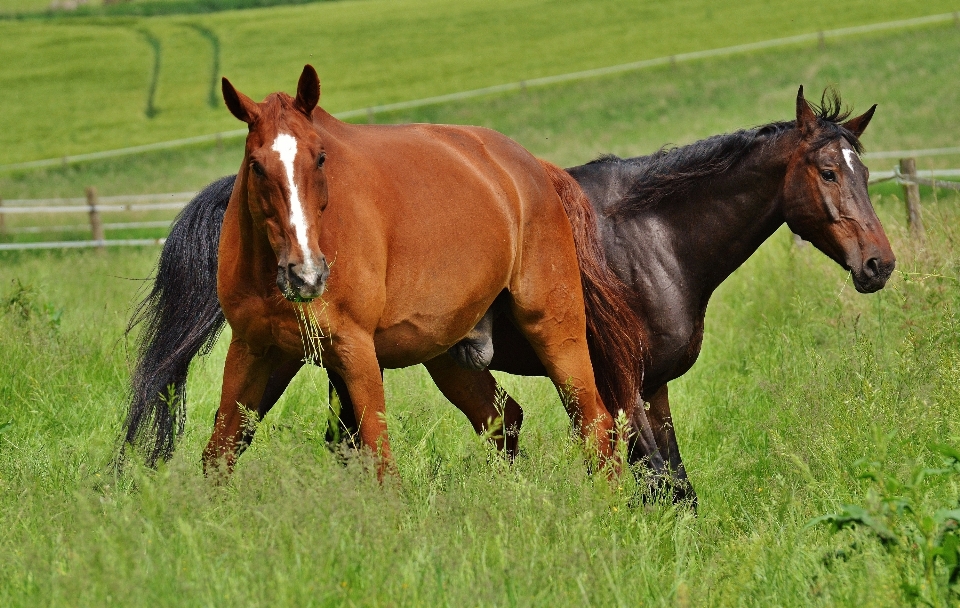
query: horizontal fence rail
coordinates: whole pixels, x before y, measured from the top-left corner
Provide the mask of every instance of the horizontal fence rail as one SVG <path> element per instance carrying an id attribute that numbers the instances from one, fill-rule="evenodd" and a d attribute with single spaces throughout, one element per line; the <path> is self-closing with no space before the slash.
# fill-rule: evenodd
<path id="1" fill-rule="evenodd" d="M 102 240 L 78 241 L 41 242 L 33 243 L 14 243 L 0 244 L 0 251 L 23 250 L 58 249 L 81 248 L 102 248 L 112 246 L 149 246 L 164 245 L 166 238 L 160 238 L 158 239 L 148 239 Z"/>
<path id="2" fill-rule="evenodd" d="M 53 232 L 63 232 L 90 229 L 92 240 L 16 243 L 0 243 L 0 251 L 77 248 L 96 248 L 102 250 L 107 247 L 124 246 L 150 246 L 163 245 L 165 238 L 141 239 L 106 239 L 105 230 L 148 228 L 168 228 L 174 219 L 103 223 L 100 217 L 101 213 L 160 211 L 181 210 L 197 194 L 193 192 L 109 196 L 99 197 L 96 188 L 87 187 L 85 197 L 33 199 L 0 199 L 0 234 L 35 234 Z M 65 224 L 45 226 L 7 226 L 7 216 L 27 215 L 40 216 L 52 214 L 88 214 L 89 224 Z"/>
<path id="3" fill-rule="evenodd" d="M 98 197 L 95 187 L 87 189 L 87 197 L 32 199 L 0 199 L 0 234 L 31 234 L 75 231 L 90 229 L 93 238 L 89 240 L 18 243 L 0 243 L 0 251 L 79 248 L 99 248 L 122 246 L 150 246 L 163 245 L 165 238 L 143 239 L 105 239 L 104 230 L 147 228 L 165 228 L 171 226 L 173 219 L 104 223 L 100 219 L 100 212 L 127 212 L 169 210 L 180 210 L 196 196 L 196 192 L 186 192 Z M 960 169 L 917 170 L 915 158 L 901 158 L 899 165 L 888 171 L 872 171 L 870 185 L 891 181 L 904 186 L 904 196 L 908 209 L 908 219 L 913 232 L 923 234 L 920 218 L 918 185 L 960 191 L 960 181 L 946 181 L 938 178 L 960 178 Z M 42 226 L 6 226 L 5 219 L 7 215 L 89 214 L 89 223 Z"/>
<path id="4" fill-rule="evenodd" d="M 98 203 L 119 204 L 123 205 L 130 204 L 138 204 L 164 202 L 188 202 L 198 193 L 194 192 L 180 192 L 174 193 L 131 195 L 98 196 Z M 3 200 L 4 205 L 33 207 L 50 205 L 55 206 L 61 206 L 80 205 L 87 206 L 89 202 L 87 197 L 69 198 L 21 199 L 7 199 Z"/>
<path id="5" fill-rule="evenodd" d="M 5 202 L 0 208 L 0 214 L 32 214 L 55 213 L 87 213 L 92 210 L 100 212 L 133 211 L 170 210 L 180 209 L 187 205 L 187 201 L 183 202 L 143 204 L 111 205 L 99 205 L 85 207 L 77 205 L 69 206 L 8 207 Z"/>
<path id="6" fill-rule="evenodd" d="M 342 119 L 370 117 L 380 113 L 403 110 L 536 87 L 587 79 L 673 64 L 811 42 L 821 44 L 826 39 L 949 22 L 960 22 L 960 13 L 956 12 L 821 31 L 719 48 L 677 54 L 586 70 L 525 80 L 419 99 L 372 106 L 364 108 L 335 113 L 336 117 Z M 0 171 L 10 171 L 46 167 L 174 148 L 245 136 L 248 129 L 237 129 L 222 132 L 104 151 L 2 165 Z M 927 156 L 938 150 L 953 150 L 936 154 L 960 154 L 960 148 L 910 151 L 877 152 L 865 155 L 866 158 L 893 158 Z"/>

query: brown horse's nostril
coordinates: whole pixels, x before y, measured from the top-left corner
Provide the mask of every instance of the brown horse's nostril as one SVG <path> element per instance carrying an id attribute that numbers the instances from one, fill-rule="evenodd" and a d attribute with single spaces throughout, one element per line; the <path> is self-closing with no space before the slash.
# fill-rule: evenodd
<path id="1" fill-rule="evenodd" d="M 874 278 L 880 274 L 880 266 L 878 258 L 874 257 L 867 260 L 863 267 L 863 271 L 865 275 L 869 278 Z"/>

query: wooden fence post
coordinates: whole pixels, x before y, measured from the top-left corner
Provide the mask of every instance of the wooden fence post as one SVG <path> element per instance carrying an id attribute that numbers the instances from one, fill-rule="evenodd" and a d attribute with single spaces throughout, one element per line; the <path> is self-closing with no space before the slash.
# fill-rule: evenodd
<path id="1" fill-rule="evenodd" d="M 916 162 L 914 158 L 905 158 L 900 160 L 900 173 L 906 182 L 903 185 L 908 217 L 908 224 L 911 234 L 915 237 L 922 238 L 924 233 L 920 204 L 919 187 L 917 180 Z"/>
<path id="2" fill-rule="evenodd" d="M 99 241 L 101 242 L 96 248 L 102 252 L 105 248 L 102 242 L 106 240 L 105 239 L 103 225 L 97 207 L 98 197 L 96 188 L 92 186 L 86 188 L 86 196 L 88 205 L 90 210 L 89 213 L 92 237 L 94 241 Z"/>

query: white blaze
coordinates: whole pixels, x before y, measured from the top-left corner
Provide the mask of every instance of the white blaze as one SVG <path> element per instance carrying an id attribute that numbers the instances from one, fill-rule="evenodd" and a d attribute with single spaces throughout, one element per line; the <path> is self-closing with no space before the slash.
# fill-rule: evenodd
<path id="1" fill-rule="evenodd" d="M 842 153 L 847 164 L 853 173 L 857 173 L 853 163 L 853 158 L 857 156 L 854 150 L 843 148 Z"/>
<path id="2" fill-rule="evenodd" d="M 279 134 L 271 148 L 278 153 L 285 169 L 290 197 L 290 221 L 295 231 L 298 243 L 303 254 L 305 264 L 310 264 L 313 259 L 307 243 L 307 223 L 294 174 L 294 163 L 297 153 L 297 140 L 289 134 Z"/>

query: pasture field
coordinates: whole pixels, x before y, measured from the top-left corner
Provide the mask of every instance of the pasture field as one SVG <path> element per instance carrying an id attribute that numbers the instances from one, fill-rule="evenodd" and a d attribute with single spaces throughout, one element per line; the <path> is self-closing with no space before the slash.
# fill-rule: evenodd
<path id="1" fill-rule="evenodd" d="M 960 107 L 960 77 L 954 63 L 960 56 L 960 28 L 944 25 L 832 41 L 822 50 L 812 46 L 687 63 L 557 86 L 446 104 L 376 116 L 382 122 L 438 122 L 485 125 L 510 135 L 536 154 L 565 166 L 580 164 L 608 151 L 625 156 L 650 153 L 666 143 L 684 144 L 709 135 L 792 117 L 797 85 L 804 83 L 808 98 L 817 99 L 825 86 L 836 86 L 847 103 L 860 112 L 877 102 L 877 115 L 863 139 L 868 151 L 954 146 L 960 137 L 955 119 L 955 108 Z M 6 199 L 82 195 L 85 186 L 96 185 L 102 195 L 185 191 L 199 188 L 218 177 L 236 172 L 242 157 L 242 138 L 215 143 L 19 173 L 0 173 L 0 195 Z M 960 167 L 960 155 L 919 159 L 920 169 Z M 293 92 L 300 69 L 287 73 L 279 88 Z M 895 160 L 866 161 L 873 170 L 890 170 Z M 223 106 L 216 111 L 240 126 Z"/>
<path id="2" fill-rule="evenodd" d="M 469 0 L 453 3 L 436 0 L 346 0 L 297 6 L 185 16 L 94 18 L 65 17 L 51 20 L 0 21 L 0 85 L 5 101 L 0 107 L 0 163 L 10 163 L 135 145 L 237 128 L 234 119 L 209 103 L 215 53 L 219 48 L 218 74 L 227 74 L 238 87 L 255 98 L 288 86 L 308 60 L 316 63 L 326 92 L 322 104 L 335 112 L 684 52 L 840 27 L 948 12 L 958 8 L 955 0 L 905 0 L 891 4 L 856 0 L 844 3 L 750 0 L 719 9 L 710 0 L 678 0 L 658 3 L 616 2 Z M 160 68 L 154 78 L 157 48 Z"/>
<path id="3" fill-rule="evenodd" d="M 711 304 L 701 362 L 672 389 L 680 445 L 701 500 L 698 516 L 664 505 L 638 506 L 638 491 L 628 474 L 617 487 L 587 473 L 559 401 L 545 380 L 502 379 L 527 410 L 520 458 L 509 467 L 475 437 L 465 419 L 440 396 L 421 368 L 387 372 L 388 421 L 401 477 L 381 488 L 354 458 L 343 465 L 323 444 L 325 374 L 317 369 L 302 374 L 267 419 L 228 485 L 213 488 L 199 472 L 199 456 L 217 403 L 225 340 L 191 371 L 189 419 L 184 440 L 170 465 L 117 480 L 110 469 L 128 377 L 127 344 L 121 336 L 134 294 L 155 260 L 156 249 L 5 255 L 0 273 L 0 401 L 0 604 L 5 606 L 60 605 L 602 605 L 899 606 L 905 602 L 900 583 L 918 577 L 919 564 L 887 553 L 862 531 L 831 536 L 822 528 L 804 529 L 811 518 L 866 499 L 864 485 L 852 475 L 857 458 L 877 458 L 889 472 L 939 461 L 924 447 L 932 440 L 960 445 L 960 332 L 957 240 L 960 198 L 924 199 L 930 233 L 925 248 L 907 239 L 897 200 L 883 196 L 878 209 L 898 255 L 900 272 L 875 296 L 857 295 L 842 271 L 812 247 L 794 248 L 782 230 L 721 288 Z M 956 505 L 959 487 L 941 483 L 920 496 L 918 510 Z"/>
<path id="4" fill-rule="evenodd" d="M 859 458 L 876 459 L 884 470 L 904 475 L 916 464 L 937 465 L 930 441 L 960 446 L 960 227 L 960 196 L 923 190 L 927 241 L 908 239 L 898 185 L 874 187 L 873 197 L 898 259 L 898 270 L 881 293 L 860 296 L 842 270 L 810 246 L 797 248 L 783 229 L 721 287 L 711 301 L 700 362 L 670 389 L 680 446 L 700 499 L 699 513 L 656 503 L 643 505 L 631 475 L 614 485 L 589 474 L 553 388 L 543 379 L 500 378 L 527 412 L 518 460 L 508 466 L 473 434 L 468 423 L 436 390 L 421 367 L 386 372 L 388 423 L 401 475 L 381 488 L 356 458 L 330 453 L 323 441 L 327 387 L 323 370 L 304 370 L 262 425 L 230 482 L 215 488 L 200 473 L 199 454 L 211 431 L 227 337 L 191 370 L 187 431 L 174 459 L 156 472 L 136 469 L 118 480 L 110 467 L 122 418 L 133 343 L 122 338 L 127 317 L 158 255 L 156 248 L 0 254 L 0 562 L 0 605 L 245 606 L 403 605 L 900 606 L 909 602 L 903 586 L 920 581 L 922 565 L 902 554 L 891 554 L 865 532 L 804 527 L 813 517 L 870 499 L 853 466 Z M 863 140 L 871 150 L 957 145 L 959 28 L 940 26 L 828 42 L 825 48 L 788 49 L 694 63 L 400 113 L 377 118 L 482 124 L 504 131 L 540 155 L 569 166 L 604 152 L 636 154 L 745 126 L 791 117 L 797 83 L 814 92 L 834 83 L 857 110 L 881 104 Z M 2 197 L 78 196 L 85 185 L 96 184 L 103 194 L 189 190 L 237 169 L 242 151 L 235 141 L 0 177 Z M 291 56 L 254 75 L 255 68 L 233 80 L 244 91 L 292 90 L 301 66 Z M 714 46 L 744 40 L 731 28 L 698 26 L 707 3 L 674 6 L 692 22 L 675 44 Z M 410 98 L 447 79 L 420 65 L 422 80 L 397 81 L 410 64 L 383 67 L 389 85 L 374 102 Z M 916 497 L 918 513 L 958 505 L 957 483 L 933 483 Z M 760 18 L 781 36 L 821 26 L 814 20 L 784 27 L 794 8 L 768 4 Z M 268 10 L 261 18 L 303 20 L 304 11 L 387 6 L 373 1 Z M 453 87 L 465 88 L 531 76 L 490 60 L 491 81 Z M 867 4 L 846 3 L 834 26 L 864 22 Z M 469 42 L 465 16 L 451 20 L 446 35 Z M 744 36 L 772 37 L 760 22 L 744 18 Z M 484 56 L 451 50 L 450 69 Z M 128 145 L 155 131 L 129 128 L 117 145 Z M 959 158 L 920 160 L 920 167 L 958 166 Z M 573 60 L 547 51 L 525 62 Z M 16 27 L 95 27 L 65 21 Z M 389 7 L 400 24 L 400 8 L 429 7 L 412 1 Z M 108 137 L 87 124 L 76 137 Z M 503 29 L 526 27 L 507 11 Z M 609 45 L 601 64 L 622 61 Z M 244 20 L 237 12 L 203 18 Z M 468 3 L 477 21 L 490 13 Z"/>

